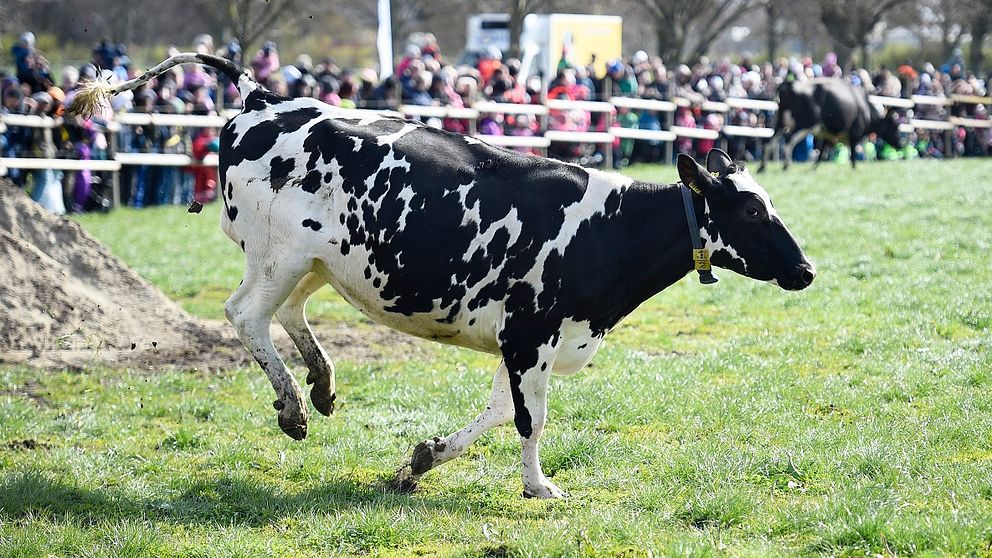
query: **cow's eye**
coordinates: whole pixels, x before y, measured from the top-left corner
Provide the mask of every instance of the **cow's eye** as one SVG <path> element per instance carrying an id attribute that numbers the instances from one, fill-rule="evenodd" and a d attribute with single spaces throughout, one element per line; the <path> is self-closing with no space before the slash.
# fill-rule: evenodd
<path id="1" fill-rule="evenodd" d="M 747 216 L 752 219 L 756 219 L 759 217 L 760 211 L 758 207 L 754 206 L 748 206 L 745 211 Z"/>

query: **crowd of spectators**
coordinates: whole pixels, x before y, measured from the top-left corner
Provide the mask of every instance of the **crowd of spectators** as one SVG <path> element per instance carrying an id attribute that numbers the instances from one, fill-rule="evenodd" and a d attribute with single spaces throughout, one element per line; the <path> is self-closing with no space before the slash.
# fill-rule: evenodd
<path id="1" fill-rule="evenodd" d="M 884 66 L 873 74 L 862 68 L 841 69 L 832 53 L 818 63 L 811 58 L 785 58 L 759 64 L 746 53 L 737 61 L 700 59 L 695 64 L 670 64 L 641 50 L 628 59 L 608 61 L 600 73 L 594 59 L 579 65 L 564 54 L 546 88 L 541 75 L 525 75 L 520 62 L 491 48 L 479 54 L 473 64 L 458 64 L 444 57 L 432 34 L 414 34 L 392 76 L 379 76 L 374 69 L 340 68 L 330 57 L 317 61 L 304 53 L 288 64 L 281 60 L 277 44 L 268 41 L 252 56 L 245 56 L 237 40 L 218 47 L 207 34 L 193 39 L 194 51 L 217 54 L 252 68 L 257 80 L 278 95 L 314 98 L 344 108 L 388 109 L 403 105 L 469 107 L 480 101 L 542 104 L 548 99 L 604 100 L 616 95 L 668 101 L 676 97 L 690 101 L 672 114 L 621 109 L 611 116 L 579 110 L 551 110 L 544 121 L 533 116 L 484 113 L 477 122 L 459 118 L 429 119 L 429 124 L 457 132 L 493 135 L 538 136 L 543 130 L 604 131 L 610 124 L 658 131 L 673 125 L 720 131 L 724 125 L 772 127 L 773 112 L 739 109 L 724 111 L 706 110 L 707 101 L 723 101 L 729 97 L 774 100 L 778 86 L 785 81 L 829 77 L 848 80 L 874 94 L 891 96 L 967 94 L 985 96 L 988 81 L 965 69 L 959 52 L 938 68 L 929 62 L 918 68 L 908 61 L 893 71 Z M 125 46 L 104 40 L 93 49 L 91 62 L 79 68 L 66 67 L 57 80 L 30 33 L 24 33 L 12 50 L 16 71 L 0 74 L 3 113 L 44 115 L 57 119 L 55 128 L 8 127 L 0 138 L 0 149 L 4 157 L 106 159 L 114 144 L 117 151 L 190 154 L 197 161 L 218 148 L 215 129 L 166 126 L 120 126 L 119 132 L 108 131 L 106 120 L 63 118 L 62 107 L 70 102 L 79 85 L 103 72 L 109 79 L 127 80 L 141 71 L 130 60 Z M 172 69 L 145 86 L 113 98 L 113 112 L 209 115 L 241 106 L 236 85 L 209 68 L 190 64 Z M 120 200 L 132 206 L 212 201 L 216 194 L 215 171 L 209 167 L 193 165 L 183 168 L 156 166 L 125 166 L 120 174 Z M 25 172 L 10 168 L 8 177 L 31 191 L 34 198 L 56 213 L 108 207 L 108 177 L 99 173 L 44 170 Z M 988 131 L 956 129 L 947 147 L 944 135 L 914 132 L 905 153 L 884 153 L 881 147 L 846 156 L 939 157 L 949 149 L 964 156 L 990 153 Z M 662 142 L 623 140 L 612 146 L 615 164 L 660 160 L 665 154 Z M 555 143 L 551 155 L 590 162 L 602 159 L 601 146 Z M 726 137 L 727 145 L 735 159 L 760 158 L 762 142 L 751 137 Z M 718 140 L 678 137 L 674 152 L 706 153 Z M 955 105 L 956 115 L 987 120 L 984 105 Z M 944 107 L 920 105 L 914 118 L 941 119 Z"/>
<path id="2" fill-rule="evenodd" d="M 125 45 L 102 41 L 92 50 L 92 61 L 79 68 L 66 66 L 58 83 L 45 57 L 37 51 L 33 34 L 24 32 L 12 50 L 17 69 L 14 75 L 0 74 L 1 114 L 37 115 L 50 118 L 51 127 L 6 126 L 6 131 L 0 135 L 0 150 L 4 157 L 26 157 L 107 160 L 114 144 L 119 152 L 191 154 L 196 160 L 217 149 L 216 131 L 210 128 L 183 129 L 173 126 L 121 126 L 112 132 L 106 117 L 98 115 L 89 120 L 64 116 L 64 110 L 83 83 L 97 78 L 101 67 L 107 79 L 124 80 L 135 77 L 139 69 L 129 60 Z M 192 65 L 164 75 L 151 86 L 112 97 L 111 112 L 157 113 L 206 115 L 215 113 L 216 78 L 200 67 Z M 215 173 L 201 166 L 182 168 L 163 166 L 124 166 L 120 173 L 121 201 L 135 207 L 150 205 L 212 200 L 214 196 Z M 110 173 L 83 171 L 64 172 L 54 169 L 25 171 L 10 167 L 8 176 L 14 183 L 30 189 L 32 197 L 48 209 L 58 214 L 110 207 Z M 201 52 L 214 52 L 209 37 L 197 37 L 195 48 Z"/>

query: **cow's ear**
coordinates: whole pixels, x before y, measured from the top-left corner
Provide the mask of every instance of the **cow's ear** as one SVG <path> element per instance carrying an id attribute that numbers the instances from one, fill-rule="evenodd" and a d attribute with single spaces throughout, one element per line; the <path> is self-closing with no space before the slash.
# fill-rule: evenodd
<path id="1" fill-rule="evenodd" d="M 677 167 L 681 182 L 697 192 L 705 195 L 715 187 L 715 180 L 711 174 L 694 160 L 691 156 L 679 153 L 677 160 Z"/>
<path id="2" fill-rule="evenodd" d="M 706 163 L 707 170 L 712 173 L 724 174 L 727 169 L 732 164 L 732 160 L 728 154 L 721 150 L 715 148 L 710 150 L 707 156 Z"/>

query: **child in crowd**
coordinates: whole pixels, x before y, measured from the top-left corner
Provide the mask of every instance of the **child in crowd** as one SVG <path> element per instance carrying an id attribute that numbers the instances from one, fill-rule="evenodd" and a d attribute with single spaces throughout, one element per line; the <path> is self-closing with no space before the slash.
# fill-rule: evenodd
<path id="1" fill-rule="evenodd" d="M 539 135 L 539 124 L 529 115 L 525 114 L 521 114 L 516 116 L 512 119 L 512 123 L 507 130 L 507 135 L 521 137 L 533 137 Z M 522 146 L 513 148 L 517 151 L 529 154 L 539 154 L 538 149 Z"/>
<path id="2" fill-rule="evenodd" d="M 207 203 L 216 199 L 217 176 L 215 168 L 199 165 L 194 165 L 189 168 L 195 179 L 194 194 L 194 200 L 200 203 Z M 192 154 L 195 159 L 202 160 L 210 153 L 217 153 L 219 149 L 219 140 L 214 129 L 210 128 L 201 128 L 193 140 Z"/>
<path id="3" fill-rule="evenodd" d="M 62 172 L 54 169 L 42 169 L 31 172 L 33 183 L 31 198 L 50 211 L 58 215 L 62 215 L 66 213 L 61 184 Z M 34 128 L 32 140 L 33 148 L 34 157 L 53 159 L 56 155 L 56 148 L 53 128 L 48 127 Z M 34 107 L 33 114 L 50 118 L 57 115 L 57 110 L 61 107 L 49 92 L 44 91 L 33 94 Z"/>

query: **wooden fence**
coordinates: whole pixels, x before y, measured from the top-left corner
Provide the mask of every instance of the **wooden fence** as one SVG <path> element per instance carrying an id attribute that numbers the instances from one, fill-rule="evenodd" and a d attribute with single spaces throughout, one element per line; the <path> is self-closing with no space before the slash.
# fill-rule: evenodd
<path id="1" fill-rule="evenodd" d="M 735 125 L 723 125 L 720 130 L 674 125 L 673 116 L 678 108 L 691 106 L 689 99 L 677 98 L 671 101 L 621 97 L 612 97 L 608 102 L 549 100 L 542 105 L 481 102 L 467 108 L 455 107 L 402 105 L 395 111 L 355 110 L 356 115 L 367 113 L 386 114 L 417 118 L 457 119 L 467 121 L 469 134 L 491 145 L 534 149 L 545 155 L 553 143 L 560 142 L 602 145 L 607 166 L 612 166 L 613 144 L 617 138 L 663 142 L 666 150 L 666 160 L 671 161 L 674 142 L 679 138 L 718 140 L 724 141 L 738 137 L 761 139 L 772 138 L 773 128 Z M 117 132 L 121 126 L 173 126 L 181 128 L 220 128 L 238 111 L 230 110 L 221 115 L 206 116 L 134 113 L 117 113 L 107 124 L 110 160 L 87 160 L 0 157 L 0 177 L 12 168 L 28 170 L 55 169 L 70 171 L 88 170 L 112 173 L 113 204 L 118 205 L 120 198 L 119 170 L 126 165 L 177 166 L 217 166 L 216 155 L 199 160 L 183 154 L 133 153 L 118 151 Z M 992 97 L 952 95 L 948 98 L 915 95 L 907 99 L 872 95 L 868 100 L 883 108 L 892 108 L 905 111 L 919 107 L 934 107 L 944 116 L 940 119 L 912 118 L 901 127 L 903 131 L 925 130 L 945 134 L 945 147 L 950 145 L 950 135 L 955 128 L 992 129 L 992 120 L 952 116 L 952 108 L 959 105 L 986 105 L 987 114 L 992 114 Z M 498 136 L 477 134 L 478 121 L 484 114 L 527 115 L 537 119 L 542 135 L 528 136 Z M 602 130 L 580 132 L 549 129 L 549 116 L 554 111 L 579 111 L 599 114 Z M 732 110 L 771 113 L 779 109 L 774 101 L 739 98 L 729 98 L 722 102 L 705 101 L 698 107 L 705 113 L 726 114 Z M 636 111 L 652 111 L 659 114 L 667 129 L 653 130 L 619 127 L 614 116 L 620 108 Z M 0 118 L 0 133 L 7 127 L 52 128 L 62 125 L 59 120 L 41 116 L 2 114 Z"/>

